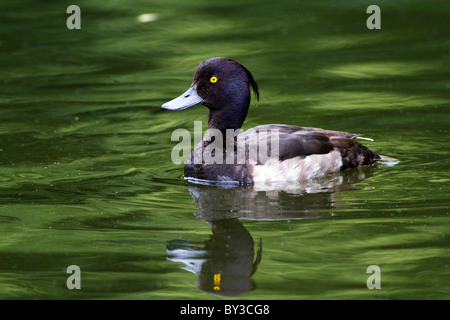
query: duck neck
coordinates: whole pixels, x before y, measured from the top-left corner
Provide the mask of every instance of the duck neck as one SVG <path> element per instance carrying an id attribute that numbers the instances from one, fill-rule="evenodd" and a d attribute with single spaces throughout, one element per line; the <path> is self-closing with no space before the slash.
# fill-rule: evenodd
<path id="1" fill-rule="evenodd" d="M 247 115 L 250 103 L 250 92 L 248 86 L 243 87 L 241 86 L 233 88 L 235 90 L 230 90 L 231 94 L 226 95 L 226 97 L 221 97 L 217 102 L 213 108 L 210 108 L 208 123 L 209 129 L 217 129 L 224 133 L 226 132 L 226 129 L 231 129 L 235 130 L 241 128 Z"/>

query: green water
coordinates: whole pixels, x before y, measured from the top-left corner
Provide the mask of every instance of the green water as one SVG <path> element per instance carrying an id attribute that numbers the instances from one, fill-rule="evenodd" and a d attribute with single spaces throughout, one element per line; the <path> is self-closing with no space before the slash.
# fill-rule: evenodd
<path id="1" fill-rule="evenodd" d="M 381 30 L 366 29 L 366 9 L 372 1 L 177 1 L 0 1 L 0 299 L 222 299 L 213 291 L 215 275 L 221 274 L 216 293 L 240 299 L 450 299 L 448 127 L 449 123 L 449 24 L 450 4 L 446 1 L 376 1 L 381 9 Z M 363 142 L 378 153 L 399 159 L 399 163 L 351 170 L 327 179 L 280 190 L 230 189 L 186 184 L 182 178 L 183 166 L 171 163 L 171 133 L 178 128 L 193 130 L 193 121 L 207 120 L 206 108 L 198 107 L 176 113 L 160 112 L 160 105 L 184 92 L 191 82 L 194 70 L 201 60 L 222 55 L 239 61 L 252 71 L 260 87 L 261 101 L 253 102 L 243 129 L 266 123 L 284 123 L 361 133 L 376 140 Z M 81 7 L 81 30 L 66 29 L 67 7 L 72 3 Z M 368 290 L 366 283 L 369 265 L 378 265 L 381 271 L 381 289 Z M 66 285 L 70 264 L 81 268 L 81 290 L 69 290 Z M 151 12 L 150 21 L 142 23 L 137 17 Z"/>

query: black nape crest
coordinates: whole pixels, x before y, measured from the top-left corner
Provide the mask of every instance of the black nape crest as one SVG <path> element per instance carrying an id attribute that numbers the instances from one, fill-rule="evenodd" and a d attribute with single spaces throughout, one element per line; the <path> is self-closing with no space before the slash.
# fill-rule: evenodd
<path id="1" fill-rule="evenodd" d="M 240 65 L 246 73 L 246 74 L 255 93 L 257 101 L 259 101 L 259 89 L 256 81 L 251 73 L 247 68 L 240 64 Z"/>

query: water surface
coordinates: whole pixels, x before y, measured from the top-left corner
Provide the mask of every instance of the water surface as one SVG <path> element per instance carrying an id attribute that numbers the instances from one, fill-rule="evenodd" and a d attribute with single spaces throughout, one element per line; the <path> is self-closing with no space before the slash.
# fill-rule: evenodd
<path id="1" fill-rule="evenodd" d="M 182 1 L 80 1 L 82 30 L 67 30 L 66 25 L 68 2 L 3 1 L 0 16 L 0 197 L 0 299 L 219 299 L 223 296 L 247 299 L 449 299 L 449 165 L 448 139 L 449 115 L 449 4 L 444 1 L 377 1 L 382 11 L 382 30 L 367 30 L 366 25 L 368 1 L 199 1 L 193 4 Z M 360 133 L 376 141 L 363 143 L 379 153 L 399 159 L 395 166 L 371 166 L 348 171 L 320 180 L 282 188 L 223 188 L 185 184 L 182 166 L 171 163 L 171 133 L 179 127 L 193 131 L 194 121 L 207 120 L 206 108 L 198 107 L 176 113 L 160 112 L 160 105 L 184 92 L 190 84 L 195 68 L 203 59 L 222 55 L 239 61 L 253 72 L 261 91 L 260 103 L 253 102 L 243 129 L 266 123 L 284 123 Z M 66 268 L 72 264 L 81 267 L 81 290 L 68 290 Z M 366 284 L 370 264 L 381 268 L 381 290 L 369 290 Z M 220 273 L 220 290 L 214 290 L 215 278 Z M 144 23 L 141 14 L 151 14 Z"/>

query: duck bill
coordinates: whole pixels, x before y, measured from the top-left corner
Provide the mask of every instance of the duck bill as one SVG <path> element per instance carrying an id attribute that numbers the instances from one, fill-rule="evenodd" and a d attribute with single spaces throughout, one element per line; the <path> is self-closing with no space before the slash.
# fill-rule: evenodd
<path id="1" fill-rule="evenodd" d="M 196 89 L 196 85 L 192 85 L 187 91 L 178 97 L 162 105 L 161 108 L 163 110 L 167 110 L 176 111 L 185 109 L 193 106 L 198 105 L 203 103 L 204 99 L 199 96 Z"/>

